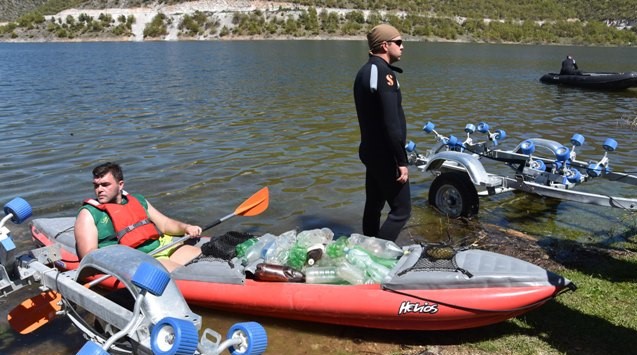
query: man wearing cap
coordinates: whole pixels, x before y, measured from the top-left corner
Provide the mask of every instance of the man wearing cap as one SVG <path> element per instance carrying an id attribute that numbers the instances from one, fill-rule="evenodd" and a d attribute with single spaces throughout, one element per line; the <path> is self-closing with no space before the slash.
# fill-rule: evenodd
<path id="1" fill-rule="evenodd" d="M 359 156 L 366 169 L 365 187 L 366 191 L 366 199 L 363 217 L 363 233 L 368 236 L 374 236 L 395 241 L 411 215 L 411 206 L 407 156 L 404 148 L 406 143 L 406 122 L 401 103 L 402 98 L 399 84 L 395 72 L 402 73 L 402 69 L 391 65 L 401 59 L 403 49 L 401 35 L 397 29 L 387 24 L 381 24 L 374 27 L 367 35 L 369 49 L 369 61 L 358 71 L 355 81 L 353 91 L 361 135 L 361 142 L 359 148 Z M 390 208 L 387 218 L 380 226 L 381 212 L 387 202 Z"/>

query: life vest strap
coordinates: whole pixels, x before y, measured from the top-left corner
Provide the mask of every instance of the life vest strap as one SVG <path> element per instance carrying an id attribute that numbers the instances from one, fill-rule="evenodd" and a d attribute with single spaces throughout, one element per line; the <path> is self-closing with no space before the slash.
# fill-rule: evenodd
<path id="1" fill-rule="evenodd" d="M 128 226 L 121 230 L 115 235 L 118 241 L 126 234 L 130 232 L 136 228 L 140 227 L 144 225 L 152 223 L 149 219 L 145 219 L 143 220 L 138 222 L 134 224 Z"/>

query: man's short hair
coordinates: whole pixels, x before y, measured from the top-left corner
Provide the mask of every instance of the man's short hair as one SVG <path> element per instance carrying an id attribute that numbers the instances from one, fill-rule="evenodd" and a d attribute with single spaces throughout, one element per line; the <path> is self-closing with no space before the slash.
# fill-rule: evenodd
<path id="1" fill-rule="evenodd" d="M 92 172 L 94 178 L 100 178 L 109 173 L 110 172 L 117 181 L 123 181 L 124 179 L 123 172 L 120 166 L 116 163 L 110 162 L 106 162 L 94 168 Z"/>

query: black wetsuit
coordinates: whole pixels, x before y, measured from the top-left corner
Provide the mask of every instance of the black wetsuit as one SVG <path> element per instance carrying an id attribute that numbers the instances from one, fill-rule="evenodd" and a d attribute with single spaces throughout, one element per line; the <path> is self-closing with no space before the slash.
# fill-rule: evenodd
<path id="1" fill-rule="evenodd" d="M 570 58 L 567 58 L 562 61 L 561 66 L 560 75 L 581 75 L 581 71 L 578 70 L 578 67 L 574 59 Z"/>
<path id="2" fill-rule="evenodd" d="M 401 229 L 407 222 L 411 213 L 411 205 L 409 181 L 402 183 L 396 181 L 399 175 L 398 166 L 408 166 L 405 149 L 406 137 L 406 122 L 401 103 L 402 99 L 400 88 L 395 72 L 403 72 L 400 68 L 392 66 L 379 57 L 370 55 L 369 61 L 359 70 L 354 83 L 354 96 L 361 135 L 361 142 L 359 148 L 359 156 L 366 169 L 366 200 L 363 218 L 363 234 L 373 236 L 395 241 Z M 386 203 L 390 205 L 390 211 L 386 220 L 380 228 L 381 211 Z"/>

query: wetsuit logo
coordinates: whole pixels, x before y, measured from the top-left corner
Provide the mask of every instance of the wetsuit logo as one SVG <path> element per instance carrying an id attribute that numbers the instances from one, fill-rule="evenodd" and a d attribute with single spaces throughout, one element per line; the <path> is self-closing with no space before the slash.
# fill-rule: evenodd
<path id="1" fill-rule="evenodd" d="M 395 83 L 393 76 L 391 74 L 387 74 L 386 77 L 387 85 L 390 86 L 394 86 L 394 81 Z"/>
<path id="2" fill-rule="evenodd" d="M 438 304 L 430 304 L 426 302 L 421 305 L 419 302 L 413 303 L 407 301 L 403 301 L 400 306 L 398 313 L 398 315 L 409 313 L 425 313 L 434 314 L 438 312 Z"/>

